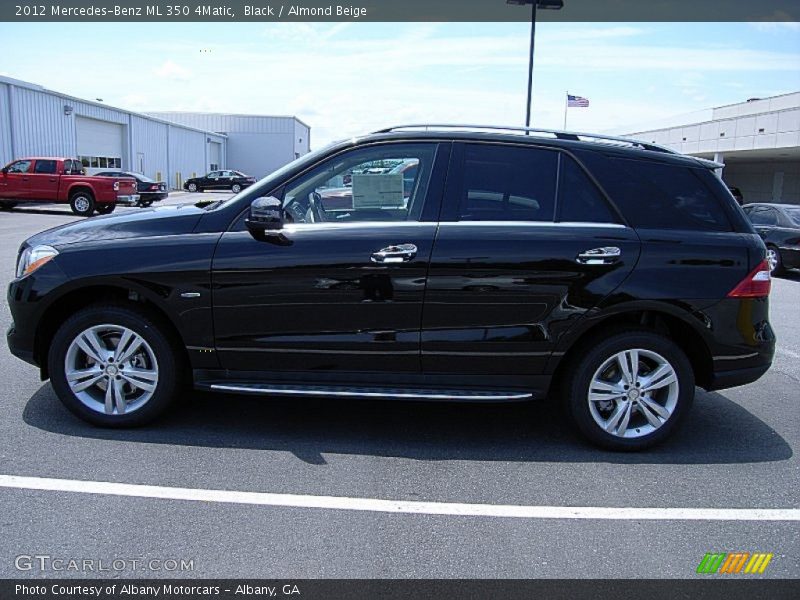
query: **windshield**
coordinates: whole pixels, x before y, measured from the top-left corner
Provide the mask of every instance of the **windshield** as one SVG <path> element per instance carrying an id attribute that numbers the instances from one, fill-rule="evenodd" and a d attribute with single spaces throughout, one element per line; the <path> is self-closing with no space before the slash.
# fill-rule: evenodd
<path id="1" fill-rule="evenodd" d="M 800 226 L 800 207 L 793 207 L 784 209 L 786 213 L 790 219 L 795 225 Z"/>
<path id="2" fill-rule="evenodd" d="M 294 169 L 310 165 L 318 161 L 320 157 L 329 152 L 332 147 L 341 143 L 341 141 L 337 141 L 309 153 L 287 164 L 266 176 L 255 184 L 227 199 L 210 203 L 202 202 L 196 204 L 208 210 L 215 210 L 228 206 L 238 200 L 240 196 L 246 194 L 251 195 L 255 198 L 268 193 L 273 183 L 266 184 L 267 180 L 272 180 L 288 173 Z"/>

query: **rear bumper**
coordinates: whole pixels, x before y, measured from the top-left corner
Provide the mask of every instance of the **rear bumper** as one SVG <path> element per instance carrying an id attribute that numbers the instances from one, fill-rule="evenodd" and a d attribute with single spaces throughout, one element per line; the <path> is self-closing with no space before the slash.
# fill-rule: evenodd
<path id="1" fill-rule="evenodd" d="M 132 194 L 130 195 L 123 195 L 117 196 L 116 203 L 124 205 L 133 205 L 137 203 L 140 198 L 140 194 Z"/>
<path id="2" fill-rule="evenodd" d="M 800 248 L 792 247 L 780 247 L 779 250 L 784 267 L 789 268 L 800 268 Z"/>
<path id="3" fill-rule="evenodd" d="M 760 366 L 724 371 L 717 371 L 713 373 L 710 383 L 706 389 L 710 391 L 724 389 L 744 385 L 754 382 L 764 375 L 770 367 L 771 363 Z"/>

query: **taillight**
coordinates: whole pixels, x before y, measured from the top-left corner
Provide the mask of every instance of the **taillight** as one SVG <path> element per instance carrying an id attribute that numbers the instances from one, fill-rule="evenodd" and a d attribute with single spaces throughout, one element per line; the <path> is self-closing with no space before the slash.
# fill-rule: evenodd
<path id="1" fill-rule="evenodd" d="M 159 190 L 160 188 L 161 187 L 157 184 L 152 184 L 149 189 L 152 190 Z"/>
<path id="2" fill-rule="evenodd" d="M 113 190 L 115 191 L 119 191 L 120 185 L 119 181 L 115 181 L 113 185 Z"/>
<path id="3" fill-rule="evenodd" d="M 771 287 L 771 276 L 770 267 L 768 261 L 764 260 L 743 280 L 728 294 L 728 298 L 761 298 L 769 295 Z"/>

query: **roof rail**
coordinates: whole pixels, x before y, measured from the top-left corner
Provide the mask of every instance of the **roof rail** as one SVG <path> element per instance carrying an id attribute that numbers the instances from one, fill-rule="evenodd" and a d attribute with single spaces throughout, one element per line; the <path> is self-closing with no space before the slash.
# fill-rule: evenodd
<path id="1" fill-rule="evenodd" d="M 556 139 L 576 141 L 586 140 L 587 141 L 612 142 L 634 146 L 651 151 L 678 154 L 678 152 L 666 147 L 630 138 L 597 134 L 559 130 L 514 126 L 481 125 L 461 124 L 410 124 L 391 127 L 372 132 L 375 134 L 388 133 L 402 130 L 417 129 L 422 129 L 426 131 L 435 130 L 445 130 L 450 129 L 465 130 L 510 132 L 530 134 L 545 134 L 554 136 Z"/>

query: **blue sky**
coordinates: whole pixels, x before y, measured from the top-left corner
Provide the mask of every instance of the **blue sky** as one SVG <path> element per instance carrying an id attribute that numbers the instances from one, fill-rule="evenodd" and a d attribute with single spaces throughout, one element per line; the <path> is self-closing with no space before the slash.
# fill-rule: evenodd
<path id="1" fill-rule="evenodd" d="M 196 110 L 243 113 L 296 115 L 312 126 L 312 146 L 402 122 L 450 122 L 520 124 L 524 121 L 529 27 L 526 23 L 340 23 L 208 23 L 102 24 L 0 23 L 0 73 L 83 98 L 101 98 L 108 104 L 135 110 Z M 800 90 L 800 24 L 694 23 L 540 23 L 537 28 L 533 125 L 558 128 L 562 127 L 565 90 L 590 98 L 591 108 L 569 110 L 568 129 L 596 131 L 635 131 L 670 117 L 724 104 Z"/>

